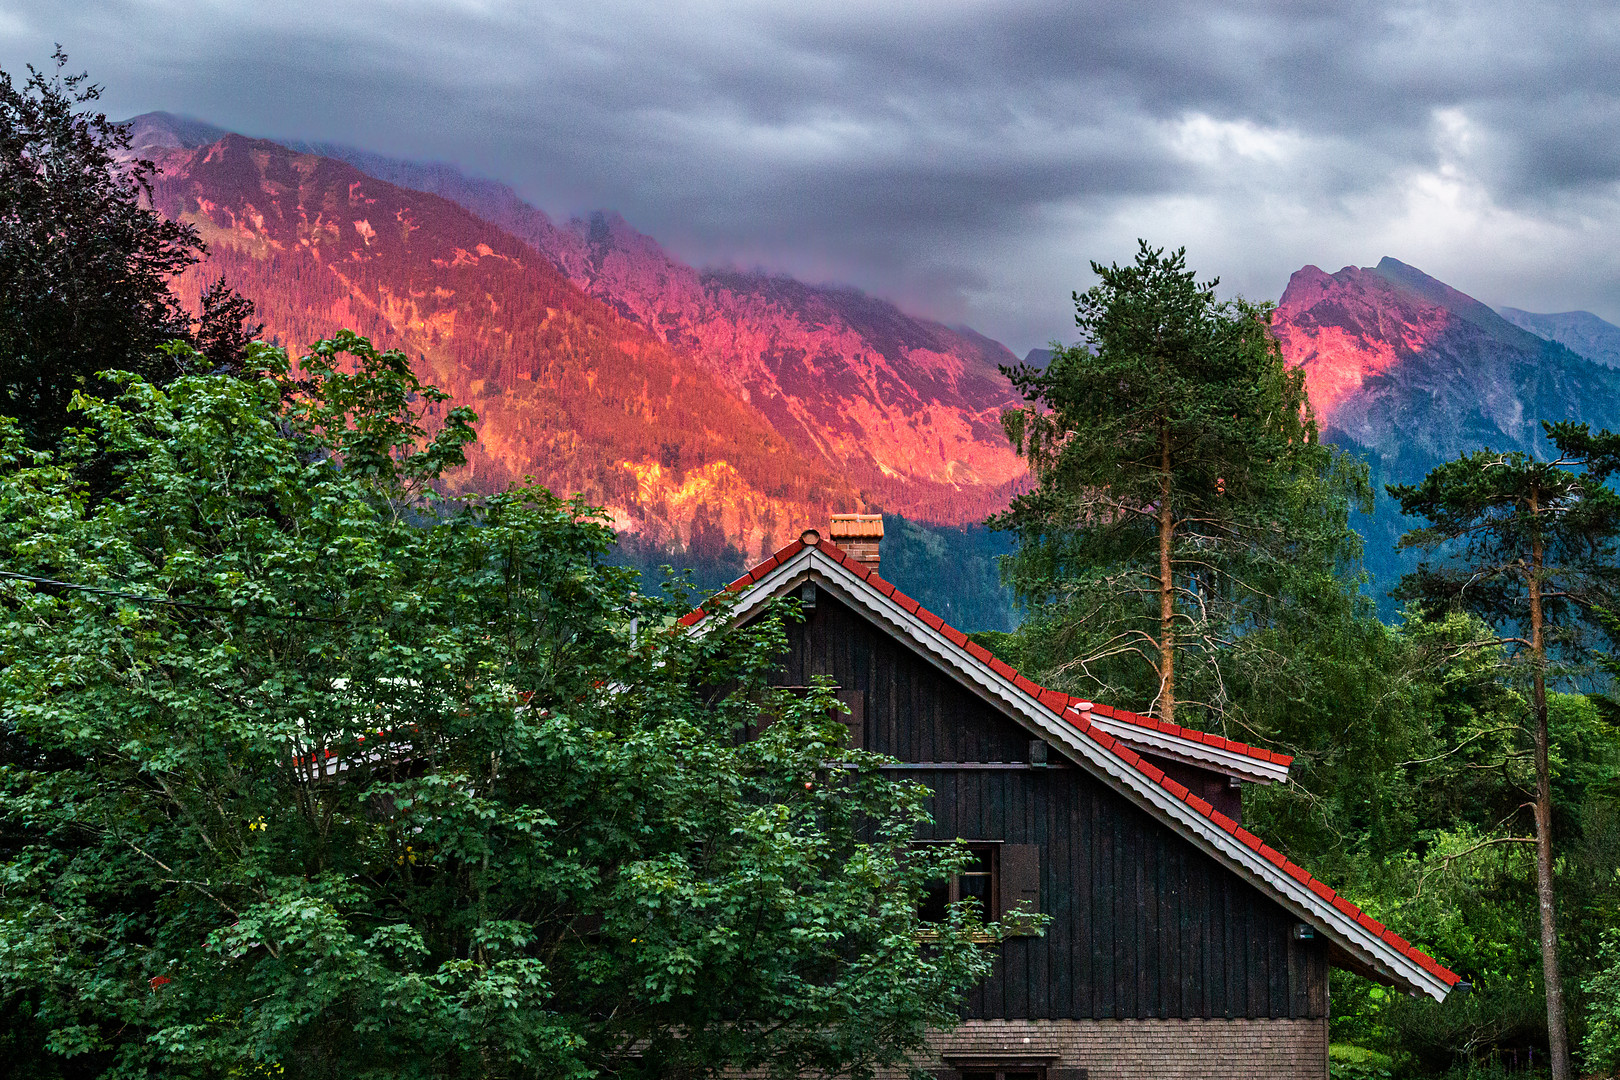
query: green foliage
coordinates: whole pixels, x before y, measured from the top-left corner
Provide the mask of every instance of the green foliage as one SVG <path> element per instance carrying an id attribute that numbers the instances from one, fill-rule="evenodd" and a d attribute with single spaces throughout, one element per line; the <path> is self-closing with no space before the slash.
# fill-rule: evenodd
<path id="1" fill-rule="evenodd" d="M 1518 685 L 1528 690 L 1528 715 L 1501 730 L 1527 734 L 1532 767 L 1526 795 L 1491 831 L 1499 830 L 1524 810 L 1531 810 L 1550 1062 L 1555 1080 L 1572 1077 L 1558 923 L 1553 779 L 1555 746 L 1548 682 L 1569 673 L 1568 665 L 1585 657 L 1587 632 L 1607 625 L 1600 614 L 1614 607 L 1620 578 L 1615 539 L 1620 535 L 1620 497 L 1606 482 L 1620 466 L 1620 437 L 1606 431 L 1593 435 L 1585 424 L 1543 425 L 1559 456 L 1554 461 L 1539 461 L 1522 452 L 1498 453 L 1486 449 L 1434 468 L 1419 484 L 1390 487 L 1404 513 L 1428 519 L 1429 525 L 1403 536 L 1401 545 L 1444 553 L 1440 565 L 1425 563 L 1402 581 L 1398 594 L 1415 600 L 1426 615 L 1465 609 L 1489 625 Z M 1489 845 L 1530 843 L 1529 838 L 1489 834 L 1469 851 Z"/>
<path id="2" fill-rule="evenodd" d="M 1599 960 L 1600 967 L 1587 981 L 1584 988 L 1589 997 L 1586 1034 L 1582 1045 L 1587 1069 L 1600 1070 L 1611 1075 L 1620 1071 L 1620 930 L 1612 929 L 1604 933 Z"/>
<path id="3" fill-rule="evenodd" d="M 778 612 L 740 628 L 691 633 L 674 622 L 689 600 L 645 595 L 632 572 L 605 565 L 613 534 L 591 508 L 528 486 L 473 502 L 436 496 L 438 477 L 461 461 L 474 418 L 413 377 L 405 358 L 344 333 L 318 345 L 295 373 L 279 349 L 250 346 L 241 376 L 185 374 L 161 388 L 134 374 L 107 374 L 119 396 L 77 398 L 84 426 L 54 455 L 30 451 L 13 421 L 0 421 L 0 562 L 11 574 L 0 587 L 0 1015 L 18 1020 L 6 1049 L 38 1075 L 385 1077 L 703 1076 L 743 1067 L 786 1076 L 808 1068 L 862 1075 L 916 1047 L 925 1027 L 953 1023 L 962 992 L 989 970 L 969 911 L 923 941 L 916 908 L 924 883 L 961 864 L 960 852 L 911 849 L 927 791 L 883 777 L 876 756 L 846 749 L 830 689 L 787 700 L 765 687 L 786 642 Z M 115 463 L 109 490 L 91 500 L 76 469 L 92 457 Z M 735 738 L 764 709 L 777 717 L 760 739 Z M 199 357 L 177 345 L 170 359 L 196 372 Z"/>
<path id="4" fill-rule="evenodd" d="M 1332 1043 L 1329 1047 L 1329 1075 L 1332 1080 L 1380 1080 L 1396 1075 L 1391 1069 L 1392 1061 L 1388 1056 L 1347 1043 Z"/>

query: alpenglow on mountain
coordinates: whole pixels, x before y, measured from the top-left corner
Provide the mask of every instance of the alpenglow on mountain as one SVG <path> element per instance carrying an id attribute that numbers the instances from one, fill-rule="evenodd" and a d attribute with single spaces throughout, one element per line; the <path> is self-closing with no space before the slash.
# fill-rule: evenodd
<path id="1" fill-rule="evenodd" d="M 531 474 L 558 491 L 578 491 L 611 509 L 620 528 L 681 546 L 716 537 L 757 558 L 836 510 L 883 509 L 943 525 L 977 521 L 1004 505 L 1025 471 L 1000 429 L 999 414 L 1016 396 L 997 366 L 1016 362 L 1006 348 L 975 333 L 907 316 L 892 305 L 849 289 L 810 286 L 776 275 L 690 268 L 610 213 L 558 225 L 499 185 L 467 179 L 444 167 L 414 166 L 345 151 L 352 162 L 150 113 L 133 121 L 136 146 L 162 167 L 156 194 L 160 210 L 200 227 L 212 253 L 186 288 L 221 273 L 257 304 L 270 332 L 294 347 L 346 325 L 413 356 L 430 378 L 479 411 L 481 440 L 464 484 L 482 489 Z"/>
<path id="2" fill-rule="evenodd" d="M 998 414 L 1017 397 L 997 368 L 1017 361 L 1004 347 L 969 330 L 917 319 L 859 292 L 754 272 L 689 267 L 609 211 L 557 223 L 498 183 L 468 178 L 450 166 L 412 164 L 341 147 L 254 141 L 196 122 L 152 113 L 133 122 L 137 149 L 159 162 L 158 207 L 201 228 L 211 257 L 181 284 L 192 296 L 218 273 L 255 301 L 271 335 L 294 348 L 345 325 L 407 352 L 424 375 L 479 411 L 481 441 L 460 484 L 484 491 L 526 476 L 608 507 L 619 529 L 688 554 L 757 558 L 836 510 L 879 510 L 946 526 L 976 522 L 1003 506 L 1026 472 L 999 429 Z M 1375 483 L 1414 481 L 1440 461 L 1483 447 L 1545 454 L 1540 421 L 1570 418 L 1620 428 L 1620 330 L 1586 313 L 1541 315 L 1504 308 L 1506 316 L 1403 263 L 1387 257 L 1374 267 L 1295 272 L 1273 319 L 1286 358 L 1302 367 L 1324 435 L 1369 460 Z M 1371 520 L 1360 521 L 1380 594 L 1412 559 L 1394 555 L 1394 541 L 1407 526 L 1384 496 Z M 994 591 L 994 567 L 982 553 L 984 588 Z M 1044 365 L 1050 353 L 1036 349 L 1026 360 Z"/>
<path id="3" fill-rule="evenodd" d="M 1547 456 L 1551 449 L 1540 424 L 1568 419 L 1620 430 L 1620 371 L 1579 355 L 1566 346 L 1516 326 L 1484 304 L 1395 259 L 1385 257 L 1373 268 L 1346 267 L 1331 275 L 1311 265 L 1293 274 L 1272 321 L 1286 359 L 1305 368 L 1308 391 L 1325 437 L 1368 460 L 1378 498 L 1374 515 L 1356 522 L 1366 541 L 1366 558 L 1380 596 L 1420 557 L 1416 551 L 1397 555 L 1394 546 L 1401 533 L 1421 523 L 1403 519 L 1383 488 L 1386 483 L 1415 482 L 1439 463 L 1482 448 Z"/>

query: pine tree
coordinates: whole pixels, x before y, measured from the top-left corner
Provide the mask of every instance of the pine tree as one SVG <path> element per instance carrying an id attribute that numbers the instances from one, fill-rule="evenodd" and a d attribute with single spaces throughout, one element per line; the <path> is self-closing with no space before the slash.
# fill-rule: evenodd
<path id="1" fill-rule="evenodd" d="M 1221 677 L 1220 658 L 1288 601 L 1289 590 L 1311 572 L 1331 578 L 1359 553 L 1344 517 L 1363 475 L 1318 440 L 1299 371 L 1288 369 L 1268 325 L 1269 308 L 1215 298 L 1215 281 L 1198 283 L 1181 250 L 1168 255 L 1143 243 L 1132 265 L 1091 265 L 1100 283 L 1074 298 L 1081 342 L 1056 351 L 1045 371 L 1023 366 L 1007 372 L 1030 404 L 1002 417 L 1009 436 L 1029 461 L 1037 484 L 991 524 L 1017 533 L 1019 548 L 1005 568 L 1031 618 L 1024 657 L 1056 683 L 1138 693 L 1166 721 L 1194 702 L 1220 713 L 1231 693 Z"/>
<path id="2" fill-rule="evenodd" d="M 1418 601 L 1428 613 L 1463 608 L 1494 626 L 1510 660 L 1528 674 L 1532 701 L 1531 733 L 1535 771 L 1533 808 L 1537 895 L 1550 1053 L 1554 1080 L 1573 1077 L 1558 952 L 1547 684 L 1559 667 L 1580 657 L 1601 613 L 1614 607 L 1620 582 L 1614 539 L 1620 534 L 1620 498 L 1605 482 L 1620 466 L 1620 437 L 1605 431 L 1592 435 L 1586 425 L 1543 424 L 1560 456 L 1541 462 L 1521 452 L 1499 453 L 1486 449 L 1434 468 L 1419 484 L 1389 486 L 1405 514 L 1427 518 L 1430 526 L 1405 534 L 1401 547 L 1420 547 L 1445 556 L 1437 566 L 1426 563 L 1403 580 L 1395 595 Z"/>

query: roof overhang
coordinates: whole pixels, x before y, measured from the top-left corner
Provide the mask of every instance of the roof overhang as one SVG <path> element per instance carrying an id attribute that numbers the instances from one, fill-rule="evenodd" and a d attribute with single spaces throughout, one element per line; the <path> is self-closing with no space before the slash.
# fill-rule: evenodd
<path id="1" fill-rule="evenodd" d="M 1088 713 L 1083 716 L 1094 726 L 1140 752 L 1238 777 L 1246 781 L 1263 784 L 1288 781 L 1289 766 L 1193 741 L 1187 738 L 1154 730 L 1135 723 L 1104 716 L 1098 713 Z"/>

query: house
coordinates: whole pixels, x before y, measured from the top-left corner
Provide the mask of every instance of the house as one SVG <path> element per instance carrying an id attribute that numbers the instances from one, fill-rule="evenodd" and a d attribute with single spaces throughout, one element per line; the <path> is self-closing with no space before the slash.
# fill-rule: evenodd
<path id="1" fill-rule="evenodd" d="M 1330 967 L 1343 968 L 1402 990 L 1443 1000 L 1461 980 L 1240 825 L 1243 786 L 1287 781 L 1289 757 L 1082 700 L 1036 685 L 879 577 L 881 517 L 835 517 L 829 538 L 810 530 L 728 587 L 739 595 L 728 617 L 745 622 L 778 596 L 799 597 L 807 618 L 791 627 L 782 685 L 805 686 L 826 675 L 848 707 L 852 741 L 898 759 L 893 767 L 933 788 L 934 839 L 968 840 L 975 860 L 939 900 L 978 896 L 994 918 L 1022 903 L 1051 916 L 1045 934 L 1002 941 L 994 975 L 971 995 L 961 1027 L 932 1037 L 925 1069 L 958 1080 L 1064 1080 L 1149 1077 L 1326 1078 Z M 700 609 L 685 618 L 690 626 L 708 617 Z"/>

